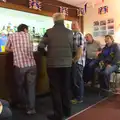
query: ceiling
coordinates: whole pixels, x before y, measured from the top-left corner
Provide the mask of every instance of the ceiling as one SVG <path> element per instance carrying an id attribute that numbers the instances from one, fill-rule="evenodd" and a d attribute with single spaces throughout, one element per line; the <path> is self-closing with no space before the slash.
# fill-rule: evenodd
<path id="1" fill-rule="evenodd" d="M 57 0 L 71 5 L 78 7 L 82 7 L 85 3 L 88 3 L 89 6 L 93 4 L 103 3 L 102 2 L 102 0 Z"/>

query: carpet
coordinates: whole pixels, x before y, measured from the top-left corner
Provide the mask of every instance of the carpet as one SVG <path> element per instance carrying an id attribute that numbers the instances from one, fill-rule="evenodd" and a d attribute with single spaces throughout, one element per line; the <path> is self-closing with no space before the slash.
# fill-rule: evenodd
<path id="1" fill-rule="evenodd" d="M 21 111 L 17 109 L 14 109 L 12 110 L 13 114 L 13 119 L 11 120 L 47 120 L 46 116 L 48 116 L 46 115 L 52 112 L 52 102 L 50 96 L 48 95 L 49 96 L 42 97 L 38 97 L 36 103 L 36 108 L 37 114 L 33 116 L 28 116 L 24 113 L 25 112 L 21 110 Z M 98 91 L 96 90 L 92 90 L 88 88 L 86 89 L 85 90 L 84 102 L 80 104 L 74 105 L 72 105 L 72 115 L 73 115 L 82 110 L 83 110 L 88 107 L 96 103 L 102 99 L 104 99 L 98 95 Z"/>
<path id="2" fill-rule="evenodd" d="M 90 108 L 84 111 L 79 113 L 68 119 L 66 120 L 120 120 L 120 95 L 113 95 L 113 96 L 107 99 L 102 100 L 102 101 L 95 105 L 94 105 Z"/>

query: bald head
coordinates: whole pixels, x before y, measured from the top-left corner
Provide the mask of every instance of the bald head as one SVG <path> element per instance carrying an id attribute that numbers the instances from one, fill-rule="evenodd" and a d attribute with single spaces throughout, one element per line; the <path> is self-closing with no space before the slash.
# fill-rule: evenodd
<path id="1" fill-rule="evenodd" d="M 72 21 L 72 30 L 75 31 L 80 31 L 80 29 L 79 25 L 77 21 Z"/>

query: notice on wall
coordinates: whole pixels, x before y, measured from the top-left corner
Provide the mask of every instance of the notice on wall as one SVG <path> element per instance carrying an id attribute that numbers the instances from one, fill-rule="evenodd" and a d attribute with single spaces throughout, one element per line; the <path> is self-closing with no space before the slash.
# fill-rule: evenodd
<path id="1" fill-rule="evenodd" d="M 94 37 L 103 36 L 108 35 L 106 34 L 113 35 L 114 35 L 115 27 L 115 23 L 113 18 L 110 18 L 110 19 L 98 21 L 94 21 L 93 26 L 93 33 Z"/>

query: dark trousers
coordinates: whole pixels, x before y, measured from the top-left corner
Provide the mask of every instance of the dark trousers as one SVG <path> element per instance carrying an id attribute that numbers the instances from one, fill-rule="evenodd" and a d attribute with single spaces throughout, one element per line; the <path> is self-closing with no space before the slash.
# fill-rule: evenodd
<path id="1" fill-rule="evenodd" d="M 56 120 L 62 120 L 63 116 L 69 116 L 71 108 L 70 105 L 69 91 L 70 79 L 70 73 L 71 69 L 68 67 L 64 67 L 60 68 L 48 68 L 48 74 L 49 78 L 50 86 L 52 97 L 53 104 L 54 114 L 56 118 Z"/>
<path id="2" fill-rule="evenodd" d="M 83 73 L 83 66 L 77 63 L 74 63 L 72 66 L 72 87 L 73 97 L 77 99 L 78 100 L 82 100 L 84 95 L 84 88 Z"/>
<path id="3" fill-rule="evenodd" d="M 18 104 L 26 105 L 28 108 L 29 109 L 33 109 L 35 106 L 35 91 L 36 75 L 36 66 L 30 67 L 20 68 L 15 66 L 14 71 L 15 78 L 14 83 L 15 86 L 12 86 L 16 88 L 12 90 L 16 90 L 15 91 L 14 93 L 16 93 L 12 95 L 12 102 Z"/>
<path id="4" fill-rule="evenodd" d="M 100 88 L 102 89 L 106 89 L 109 90 L 109 85 L 111 74 L 117 70 L 117 66 L 115 65 L 114 65 L 110 67 L 107 67 L 103 70 L 102 70 L 98 67 L 99 68 L 95 68 L 97 69 L 95 70 L 98 75 L 98 79 L 100 84 Z"/>
<path id="5" fill-rule="evenodd" d="M 86 82 L 92 81 L 92 85 L 95 85 L 95 74 L 94 76 L 96 66 L 97 66 L 98 61 L 94 59 L 88 59 L 87 58 L 86 63 L 84 70 L 84 74 L 83 77 L 85 82 L 88 83 Z"/>
<path id="6" fill-rule="evenodd" d="M 0 115 L 0 120 L 12 120 L 12 113 L 9 107 L 9 103 L 7 101 L 0 99 L 1 104 L 2 102 L 3 108 L 2 113 Z"/>

